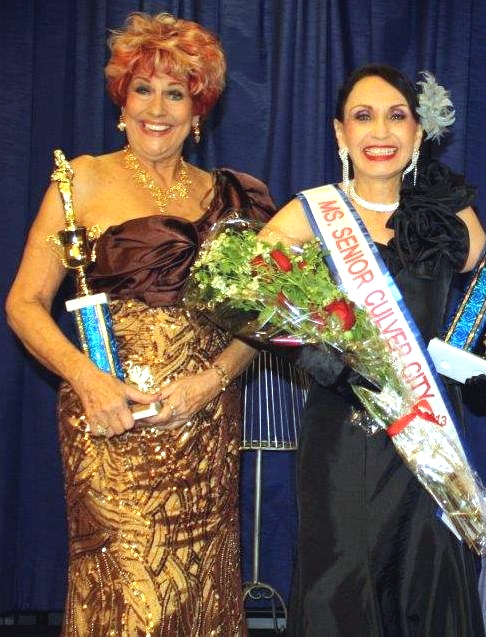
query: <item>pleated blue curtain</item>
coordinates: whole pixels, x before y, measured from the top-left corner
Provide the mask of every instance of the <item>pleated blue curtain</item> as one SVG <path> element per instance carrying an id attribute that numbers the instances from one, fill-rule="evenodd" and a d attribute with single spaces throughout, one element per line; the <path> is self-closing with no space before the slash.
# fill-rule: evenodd
<path id="1" fill-rule="evenodd" d="M 121 25 L 130 10 L 165 11 L 196 20 L 219 34 L 227 54 L 229 66 L 227 90 L 204 127 L 201 146 L 188 145 L 186 158 L 204 167 L 227 166 L 253 174 L 267 181 L 279 206 L 301 189 L 339 178 L 339 170 L 332 130 L 333 107 L 338 86 L 354 67 L 371 61 L 392 63 L 413 76 L 422 69 L 431 70 L 450 91 L 458 113 L 453 135 L 439 148 L 441 157 L 479 188 L 478 210 L 486 220 L 486 191 L 483 185 L 483 165 L 486 146 L 484 68 L 486 60 L 486 4 L 480 0 L 264 0 L 173 0 L 169 1 L 95 0 L 8 0 L 0 4 L 0 88 L 0 127 L 2 146 L 0 157 L 0 246 L 2 302 L 16 270 L 27 230 L 34 216 L 51 172 L 53 148 L 62 147 L 68 158 L 83 153 L 103 153 L 121 147 L 124 138 L 114 129 L 118 114 L 105 93 L 103 69 L 107 54 L 105 43 L 108 29 Z M 57 448 L 55 413 L 56 380 L 30 359 L 2 321 L 0 325 L 2 380 L 0 387 L 0 611 L 62 608 L 64 596 L 66 543 L 61 469 Z M 293 481 L 294 453 L 278 452 L 265 455 L 261 577 L 275 585 L 284 596 L 288 595 L 296 524 Z M 243 540 L 245 580 L 251 572 L 252 465 L 250 455 L 243 461 Z M 469 434 L 472 450 L 484 449 L 486 438 L 483 422 L 471 419 Z M 69 331 L 60 299 L 54 310 Z M 486 462 L 477 452 L 477 463 L 486 471 Z"/>

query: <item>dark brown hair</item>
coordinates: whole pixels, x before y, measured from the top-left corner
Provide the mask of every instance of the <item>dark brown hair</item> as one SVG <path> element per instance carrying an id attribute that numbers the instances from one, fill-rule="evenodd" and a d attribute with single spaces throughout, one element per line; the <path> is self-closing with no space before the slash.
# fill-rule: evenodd
<path id="1" fill-rule="evenodd" d="M 336 107 L 335 118 L 342 122 L 344 117 L 344 108 L 349 95 L 357 82 L 364 78 L 376 76 L 381 78 L 400 92 L 405 98 L 415 120 L 419 123 L 419 117 L 416 110 L 418 105 L 417 92 L 413 84 L 407 76 L 400 71 L 391 66 L 382 64 L 367 64 L 354 71 L 345 81 L 338 93 Z"/>

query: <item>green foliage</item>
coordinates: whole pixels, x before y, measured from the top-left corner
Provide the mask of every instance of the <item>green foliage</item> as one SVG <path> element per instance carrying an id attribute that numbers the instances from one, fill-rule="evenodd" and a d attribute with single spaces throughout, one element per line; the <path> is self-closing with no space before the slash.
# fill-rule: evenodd
<path id="1" fill-rule="evenodd" d="M 396 369 L 397 362 L 366 311 L 352 303 L 335 283 L 325 262 L 320 244 L 317 239 L 298 247 L 290 247 L 280 243 L 269 245 L 251 229 L 236 229 L 228 227 L 218 234 L 202 250 L 192 269 L 190 281 L 185 293 L 185 305 L 211 314 L 232 332 L 265 340 L 290 335 L 306 343 L 328 343 L 340 349 L 354 368 L 397 391 L 401 391 L 402 383 Z M 326 311 L 326 306 L 338 299 L 342 300 L 350 305 L 354 314 L 354 323 L 350 329 L 344 329 L 339 317 Z M 281 267 L 288 259 L 291 265 L 290 269 Z"/>

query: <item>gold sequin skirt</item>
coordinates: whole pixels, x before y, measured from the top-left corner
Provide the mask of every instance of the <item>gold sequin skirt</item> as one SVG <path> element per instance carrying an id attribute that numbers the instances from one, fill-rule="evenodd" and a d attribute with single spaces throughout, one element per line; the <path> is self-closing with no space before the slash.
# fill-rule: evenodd
<path id="1" fill-rule="evenodd" d="M 176 637 L 242 636 L 247 635 L 243 616 L 239 555 L 238 489 L 240 410 L 239 389 L 234 383 L 193 418 L 190 424 L 171 432 L 145 425 L 112 439 L 96 438 L 84 432 L 79 401 L 67 385 L 61 388 L 59 403 L 60 440 L 64 466 L 69 535 L 69 576 L 63 635 L 71 637 L 122 637 L 153 636 Z M 141 302 L 117 301 L 112 304 L 113 321 L 123 363 L 128 374 L 142 386 L 157 388 L 165 381 L 205 369 L 227 343 L 227 337 L 216 328 L 189 320 L 179 308 L 150 308 Z"/>

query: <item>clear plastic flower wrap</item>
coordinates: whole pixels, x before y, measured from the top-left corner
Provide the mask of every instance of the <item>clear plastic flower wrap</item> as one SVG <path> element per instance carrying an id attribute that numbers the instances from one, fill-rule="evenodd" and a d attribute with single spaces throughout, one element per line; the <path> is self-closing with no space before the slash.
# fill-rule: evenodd
<path id="1" fill-rule="evenodd" d="M 366 411 L 367 417 L 358 414 L 355 420 L 369 433 L 385 429 L 403 460 L 445 513 L 448 522 L 459 536 L 480 555 L 486 555 L 486 492 L 477 475 L 469 464 L 459 439 L 452 437 L 438 423 L 427 401 L 418 399 L 405 382 L 399 355 L 382 336 L 366 310 L 354 304 L 334 282 L 317 239 L 301 246 L 291 246 L 288 239 L 270 243 L 267 238 L 259 236 L 262 224 L 233 215 L 216 224 L 203 246 L 193 267 L 184 293 L 184 302 L 187 310 L 201 312 L 233 334 L 266 344 L 292 347 L 305 344 L 319 345 L 324 343 L 338 351 L 346 364 L 370 382 L 369 386 L 358 383 L 350 385 Z"/>

